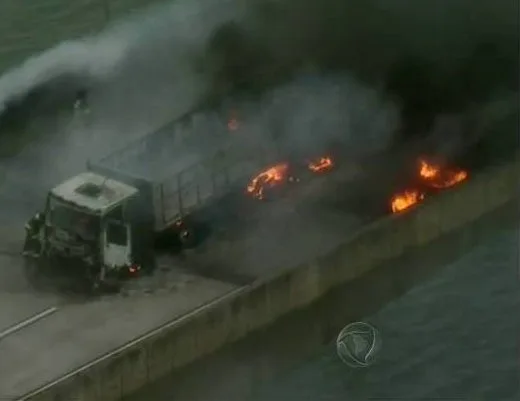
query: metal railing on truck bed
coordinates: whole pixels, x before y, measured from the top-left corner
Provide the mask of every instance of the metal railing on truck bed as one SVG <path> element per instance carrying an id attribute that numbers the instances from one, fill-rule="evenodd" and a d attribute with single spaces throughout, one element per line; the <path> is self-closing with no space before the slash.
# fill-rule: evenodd
<path id="1" fill-rule="evenodd" d="M 224 141 L 229 139 L 225 129 L 226 125 L 218 113 L 207 111 L 201 111 L 193 113 L 189 113 L 134 141 L 98 160 L 97 164 L 116 169 L 123 170 L 152 181 L 161 179 L 166 170 L 169 174 L 183 170 L 193 154 L 210 153 Z"/>
<path id="2" fill-rule="evenodd" d="M 147 182 L 152 195 L 155 229 L 161 231 L 176 220 L 193 212 L 217 198 L 221 197 L 236 187 L 244 186 L 251 175 L 269 162 L 268 152 L 262 145 L 244 132 L 229 132 L 227 121 L 220 112 L 206 112 L 190 113 L 139 139 L 95 162 L 89 162 L 90 169 L 101 171 L 106 175 L 113 177 L 124 177 Z"/>
<path id="3" fill-rule="evenodd" d="M 251 175 L 266 163 L 266 159 L 262 157 L 250 158 L 243 158 L 239 160 L 232 160 L 225 164 L 221 164 L 218 160 L 221 156 L 215 154 L 212 159 L 207 159 L 186 169 L 181 172 L 166 179 L 155 185 L 156 193 L 154 197 L 156 202 L 155 206 L 156 212 L 156 227 L 159 231 L 176 220 L 194 212 L 234 190 L 240 190 L 244 188 Z M 233 149 L 229 148 L 218 152 L 233 152 Z"/>

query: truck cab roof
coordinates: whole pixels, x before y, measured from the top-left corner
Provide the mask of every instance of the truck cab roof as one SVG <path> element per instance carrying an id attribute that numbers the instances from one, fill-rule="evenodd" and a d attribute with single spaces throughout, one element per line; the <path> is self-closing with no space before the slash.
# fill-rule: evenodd
<path id="1" fill-rule="evenodd" d="M 65 201 L 95 213 L 102 213 L 109 210 L 121 202 L 137 193 L 137 189 L 129 185 L 113 180 L 92 172 L 84 172 L 69 179 L 54 188 L 51 192 L 53 195 Z"/>

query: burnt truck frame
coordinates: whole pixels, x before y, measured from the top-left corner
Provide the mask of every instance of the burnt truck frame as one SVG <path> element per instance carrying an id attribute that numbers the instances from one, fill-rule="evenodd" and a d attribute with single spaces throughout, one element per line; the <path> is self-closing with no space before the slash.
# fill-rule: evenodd
<path id="1" fill-rule="evenodd" d="M 157 238 L 166 238 L 186 247 L 195 245 L 200 219 L 197 214 L 235 190 L 243 192 L 251 177 L 276 157 L 269 141 L 231 130 L 228 123 L 229 109 L 222 110 L 192 112 L 96 161 L 87 161 L 87 171 L 79 174 L 58 185 L 48 193 L 43 218 L 44 223 L 37 235 L 39 252 L 29 255 L 34 270 L 52 264 L 64 265 L 68 270 L 75 269 L 97 287 L 104 284 L 119 285 L 121 278 L 140 271 L 152 271 L 155 267 Z M 25 249 L 31 242 L 29 236 L 36 237 L 28 229 Z M 90 224 L 91 230 L 87 234 L 83 227 Z"/>
<path id="2" fill-rule="evenodd" d="M 235 192 L 242 194 L 251 178 L 268 166 L 289 158 L 280 140 L 280 130 L 276 126 L 258 131 L 247 127 L 247 110 L 239 109 L 240 122 L 238 127 L 229 127 L 231 104 L 222 104 L 218 107 L 204 108 L 191 112 L 153 132 L 98 160 L 87 162 L 87 172 L 76 175 L 49 191 L 44 211 L 38 214 L 38 229 L 28 229 L 24 250 L 32 270 L 40 271 L 44 266 L 59 264 L 74 272 L 84 273 L 94 286 L 113 281 L 119 283 L 121 277 L 142 270 L 154 270 L 156 262 L 156 239 L 165 236 L 185 246 L 192 246 L 196 240 L 200 216 L 204 222 L 206 208 L 219 208 L 228 195 Z M 516 115 L 516 97 L 490 105 L 485 109 L 469 113 L 474 124 L 484 114 L 496 120 L 508 115 Z M 479 125 L 477 129 L 470 129 L 465 141 L 472 148 L 488 139 L 493 143 L 505 143 L 500 136 L 490 135 L 488 127 Z M 403 159 L 409 153 L 417 156 L 431 142 L 419 137 L 417 146 L 410 142 L 403 150 Z M 36 243 L 37 252 L 26 252 Z M 388 151 L 396 162 L 395 149 Z M 299 161 L 305 155 L 292 155 Z M 451 158 L 459 159 L 454 153 Z"/>

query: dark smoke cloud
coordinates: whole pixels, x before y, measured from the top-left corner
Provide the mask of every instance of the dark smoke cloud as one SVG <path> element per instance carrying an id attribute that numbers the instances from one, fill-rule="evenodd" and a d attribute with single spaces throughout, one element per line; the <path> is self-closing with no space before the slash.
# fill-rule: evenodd
<path id="1" fill-rule="evenodd" d="M 264 93 L 259 100 L 249 107 L 249 116 L 244 116 L 247 134 L 257 131 L 258 137 L 270 138 L 276 145 L 276 150 L 282 155 L 300 160 L 331 154 L 333 149 L 340 147 L 352 158 L 375 153 L 385 149 L 392 141 L 399 126 L 399 109 L 379 93 L 346 74 L 322 74 L 315 72 L 306 72 L 298 75 L 290 81 Z"/>
<path id="2" fill-rule="evenodd" d="M 495 103 L 501 97 L 508 99 L 509 135 L 516 137 L 515 112 L 518 106 L 517 98 L 519 71 L 519 17 L 518 2 L 514 0 L 428 0 L 417 2 L 397 0 L 340 1 L 336 0 L 312 1 L 273 0 L 256 3 L 250 10 L 249 21 L 239 34 L 240 40 L 229 40 L 233 45 L 227 49 L 228 61 L 221 76 L 226 76 L 232 86 L 250 88 L 265 71 L 273 73 L 271 78 L 274 83 L 280 70 L 287 72 L 280 77 L 286 77 L 291 70 L 309 65 L 324 74 L 345 73 L 391 97 L 400 108 L 403 126 L 400 132 L 405 138 L 428 135 L 432 150 L 449 155 L 461 152 L 461 148 L 477 141 L 491 129 L 474 129 L 478 126 L 490 126 L 487 102 Z M 248 79 L 235 73 L 237 60 L 247 64 Z M 237 56 L 240 42 L 246 57 Z M 507 143 L 515 145 L 516 141 L 509 139 Z M 231 29 L 226 26 L 228 38 Z M 250 53 L 257 48 L 256 56 Z M 496 115 L 491 121 L 498 122 Z"/>
<path id="3" fill-rule="evenodd" d="M 273 0 L 260 2 L 250 10 L 251 22 L 243 29 L 252 37 L 247 54 L 256 46 L 264 64 L 258 63 L 257 58 L 249 56 L 252 61 L 249 69 L 252 75 L 261 75 L 261 69 L 270 70 L 309 63 L 322 70 L 348 71 L 373 85 L 381 86 L 405 103 L 407 114 L 428 114 L 438 111 L 462 109 L 469 103 L 484 99 L 499 88 L 518 89 L 518 2 L 514 0 L 426 0 L 422 1 L 394 0 L 343 1 L 335 0 L 313 1 Z M 230 57 L 238 58 L 235 51 L 229 50 Z"/>
<path id="4" fill-rule="evenodd" d="M 120 129 L 143 129 L 172 115 L 172 109 L 185 109 L 206 96 L 217 96 L 226 90 L 262 91 L 268 85 L 283 83 L 302 68 L 311 66 L 321 72 L 343 72 L 391 94 L 403 105 L 405 119 L 422 121 L 439 112 L 461 110 L 469 103 L 484 99 L 500 87 L 518 87 L 518 2 L 514 0 L 426 0 L 418 2 L 399 0 L 342 1 L 338 0 L 266 0 L 262 1 L 202 0 L 198 1 L 180 1 L 158 6 L 114 26 L 96 37 L 61 45 L 30 60 L 0 79 L 0 105 L 57 76 L 70 75 L 78 81 L 93 81 L 95 103 L 103 121 L 117 119 L 126 122 Z M 127 115 L 136 116 L 128 122 Z M 96 79 L 102 82 L 96 87 Z"/>
<path id="5" fill-rule="evenodd" d="M 143 135 L 175 115 L 193 107 L 205 99 L 219 98 L 226 91 L 250 95 L 265 92 L 257 119 L 261 128 L 285 108 L 287 143 L 321 144 L 320 139 L 344 133 L 353 152 L 372 144 L 387 145 L 397 124 L 393 116 L 379 133 L 374 131 L 372 121 L 387 121 L 372 116 L 393 115 L 395 110 L 402 110 L 402 132 L 413 134 L 434 130 L 439 115 L 450 114 L 459 122 L 464 110 L 508 90 L 516 91 L 518 84 L 518 2 L 513 0 L 366 0 L 362 1 L 324 0 L 266 0 L 262 1 L 214 0 L 186 1 L 179 0 L 149 10 L 113 26 L 96 36 L 62 44 L 29 60 L 0 78 L 0 105 L 58 76 L 70 76 L 76 85 L 65 84 L 67 88 L 86 84 L 91 91 L 92 123 L 87 127 L 61 127 L 68 135 L 54 142 L 47 156 L 39 156 L 41 166 L 50 161 L 57 174 L 46 167 L 49 182 L 82 167 L 86 156 L 93 157 L 136 136 Z M 351 120 L 357 120 L 359 129 L 335 130 L 342 122 L 345 106 Z M 321 126 L 313 131 L 305 119 L 321 119 Z M 300 80 L 302 70 L 312 71 L 313 80 Z M 336 134 L 314 135 L 318 129 Z M 39 123 L 34 132 L 41 134 Z"/>

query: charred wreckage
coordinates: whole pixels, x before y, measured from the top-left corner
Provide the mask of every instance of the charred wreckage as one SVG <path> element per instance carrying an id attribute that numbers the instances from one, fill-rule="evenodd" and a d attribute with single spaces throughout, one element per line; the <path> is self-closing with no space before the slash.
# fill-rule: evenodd
<path id="1" fill-rule="evenodd" d="M 235 109 L 230 113 L 228 105 L 222 109 L 190 113 L 154 132 L 98 160 L 87 162 L 87 171 L 70 178 L 49 191 L 43 212 L 38 213 L 27 223 L 24 255 L 32 271 L 43 272 L 46 266 L 59 264 L 85 278 L 93 288 L 118 287 L 123 280 L 156 269 L 156 240 L 164 237 L 182 247 L 192 247 L 198 244 L 201 212 L 232 193 L 238 193 L 249 202 L 259 203 L 276 196 L 277 191 L 306 180 L 308 176 L 317 177 L 336 168 L 336 156 L 322 149 L 315 154 L 301 155 L 296 158 L 286 155 L 270 141 L 250 135 Z M 467 169 L 437 162 L 427 156 L 419 157 L 415 154 L 415 167 L 408 185 L 385 200 L 388 213 L 403 213 L 436 192 L 451 188 L 467 180 L 470 176 Z"/>
<path id="2" fill-rule="evenodd" d="M 36 214 L 26 225 L 26 236 L 23 252 L 32 274 L 44 272 L 47 266 L 63 265 L 88 281 L 95 288 L 118 286 L 123 279 L 154 270 L 156 265 L 155 254 L 158 239 L 165 239 L 183 247 L 194 247 L 199 239 L 198 229 L 201 225 L 198 214 L 232 192 L 246 194 L 248 199 L 264 200 L 284 182 L 299 179 L 294 175 L 289 176 L 289 162 L 264 168 L 273 156 L 261 151 L 259 144 L 239 134 L 241 128 L 237 118 L 228 116 L 223 120 L 218 113 L 200 113 L 190 114 L 99 160 L 87 162 L 87 171 L 70 178 L 49 191 L 43 211 Z M 310 174 L 316 174 L 334 167 L 330 157 L 318 157 L 307 161 L 300 167 Z"/>

